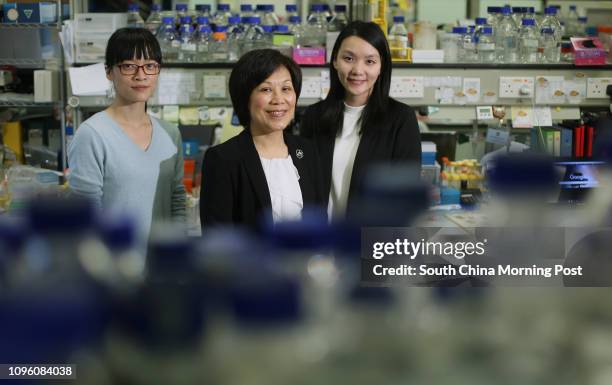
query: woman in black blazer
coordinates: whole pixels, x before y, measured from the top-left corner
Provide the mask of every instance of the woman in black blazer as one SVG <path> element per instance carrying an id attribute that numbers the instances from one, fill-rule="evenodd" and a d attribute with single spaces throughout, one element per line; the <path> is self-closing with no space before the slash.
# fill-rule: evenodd
<path id="1" fill-rule="evenodd" d="M 391 77 L 391 55 L 385 36 L 377 24 L 358 21 L 353 21 L 341 32 L 333 48 L 330 66 L 330 90 L 326 99 L 308 107 L 303 115 L 300 127 L 301 135 L 314 141 L 322 167 L 322 185 L 324 196 L 329 197 L 328 212 L 334 218 L 350 217 L 356 210 L 354 199 L 369 165 L 383 163 L 412 162 L 420 166 L 421 154 L 421 143 L 416 115 L 412 108 L 389 97 Z"/>
<path id="2" fill-rule="evenodd" d="M 301 70 L 294 61 L 275 50 L 265 49 L 252 51 L 242 56 L 235 66 L 230 76 L 229 89 L 233 106 L 244 131 L 226 142 L 208 149 L 203 162 L 200 211 L 202 227 L 220 224 L 239 224 L 255 228 L 263 215 L 271 216 L 276 221 L 301 219 L 301 209 L 308 205 L 322 205 L 324 201 L 320 183 L 318 161 L 314 146 L 309 140 L 292 135 L 285 130 L 293 121 L 297 99 L 301 88 Z"/>

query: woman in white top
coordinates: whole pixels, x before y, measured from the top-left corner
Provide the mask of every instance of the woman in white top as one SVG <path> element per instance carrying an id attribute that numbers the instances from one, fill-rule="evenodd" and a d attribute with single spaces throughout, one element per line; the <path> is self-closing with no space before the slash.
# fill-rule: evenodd
<path id="1" fill-rule="evenodd" d="M 242 56 L 230 74 L 229 89 L 234 111 L 244 129 L 240 134 L 224 143 L 209 149 L 204 158 L 202 174 L 201 219 L 203 227 L 220 224 L 240 224 L 255 228 L 263 215 L 271 216 L 275 222 L 283 220 L 299 220 L 305 205 L 322 205 L 324 200 L 320 187 L 318 159 L 313 146 L 308 140 L 290 134 L 287 129 L 293 122 L 297 100 L 301 87 L 301 70 L 293 60 L 272 49 L 252 51 Z"/>
<path id="2" fill-rule="evenodd" d="M 401 162 L 412 162 L 420 165 L 421 151 L 420 136 L 415 112 L 412 108 L 389 97 L 392 64 L 389 47 L 383 31 L 374 22 L 355 21 L 348 24 L 340 34 L 332 50 L 330 66 L 330 90 L 326 99 L 308 107 L 303 116 L 300 126 L 300 135 L 312 139 L 320 156 L 323 192 L 328 198 L 328 211 L 331 218 L 350 218 L 359 211 L 354 199 L 368 167 L 374 164 L 387 164 Z"/>

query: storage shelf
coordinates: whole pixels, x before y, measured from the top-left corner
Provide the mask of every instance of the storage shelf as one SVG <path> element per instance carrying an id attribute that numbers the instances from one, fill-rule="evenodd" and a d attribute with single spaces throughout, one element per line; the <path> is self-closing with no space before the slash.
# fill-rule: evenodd
<path id="1" fill-rule="evenodd" d="M 46 29 L 59 28 L 58 23 L 0 23 L 0 29 Z"/>
<path id="2" fill-rule="evenodd" d="M 54 107 L 58 105 L 58 102 L 46 103 L 38 103 L 22 101 L 2 100 L 0 100 L 0 107 L 30 107 L 47 108 Z"/>
<path id="3" fill-rule="evenodd" d="M 23 59 L 8 59 L 0 58 L 0 65 L 7 65 L 20 67 L 24 67 L 43 68 L 47 62 L 45 60 Z"/>

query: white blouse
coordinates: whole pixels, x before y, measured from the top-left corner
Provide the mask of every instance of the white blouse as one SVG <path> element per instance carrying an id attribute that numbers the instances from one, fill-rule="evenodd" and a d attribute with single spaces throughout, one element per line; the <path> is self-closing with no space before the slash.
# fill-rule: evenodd
<path id="1" fill-rule="evenodd" d="M 299 182 L 299 173 L 292 160 L 290 154 L 285 158 L 278 158 L 268 159 L 260 157 L 270 194 L 273 218 L 274 223 L 284 221 L 301 220 L 303 205 L 303 200 Z"/>

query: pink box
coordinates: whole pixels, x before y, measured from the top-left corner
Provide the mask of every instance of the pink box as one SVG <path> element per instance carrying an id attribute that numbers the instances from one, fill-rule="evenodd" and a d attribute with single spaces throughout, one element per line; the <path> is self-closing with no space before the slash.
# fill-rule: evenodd
<path id="1" fill-rule="evenodd" d="M 326 52 L 325 48 L 321 47 L 302 47 L 298 48 L 293 48 L 293 58 L 295 62 L 299 64 L 314 65 L 321 65 L 326 63 Z"/>
<path id="2" fill-rule="evenodd" d="M 571 40 L 575 55 L 575 65 L 606 65 L 606 52 L 601 42 L 598 37 L 578 38 L 572 37 Z"/>

